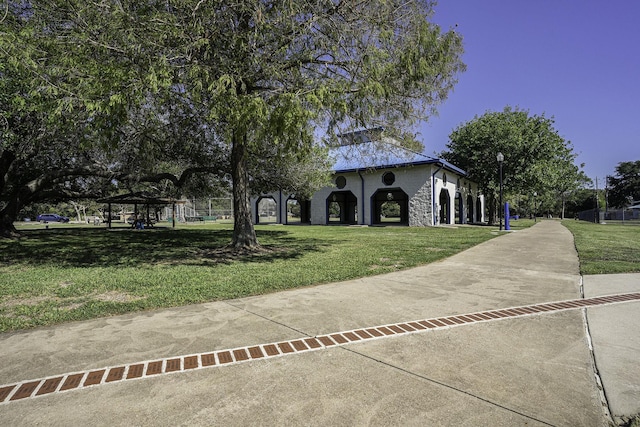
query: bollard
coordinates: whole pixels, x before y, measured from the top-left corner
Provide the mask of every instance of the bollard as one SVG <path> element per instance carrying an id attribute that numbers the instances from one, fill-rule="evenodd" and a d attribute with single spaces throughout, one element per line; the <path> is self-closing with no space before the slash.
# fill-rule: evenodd
<path id="1" fill-rule="evenodd" d="M 509 204 L 507 201 L 505 204 L 505 230 L 510 230 L 510 221 Z"/>

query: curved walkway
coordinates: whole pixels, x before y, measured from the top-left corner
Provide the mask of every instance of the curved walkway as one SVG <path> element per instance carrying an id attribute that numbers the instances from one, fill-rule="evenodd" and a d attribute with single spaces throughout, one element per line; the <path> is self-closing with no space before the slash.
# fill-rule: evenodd
<path id="1" fill-rule="evenodd" d="M 82 322 L 0 336 L 0 423 L 7 425 L 63 425 L 91 423 L 95 425 L 301 425 L 607 425 L 609 404 L 615 417 L 640 412 L 640 378 L 629 375 L 640 355 L 640 344 L 634 340 L 640 297 L 640 275 L 585 277 L 583 290 L 571 234 L 557 222 L 545 221 L 529 229 L 504 235 L 441 262 L 397 273 L 255 297 Z M 595 366 L 590 349 L 595 349 Z"/>

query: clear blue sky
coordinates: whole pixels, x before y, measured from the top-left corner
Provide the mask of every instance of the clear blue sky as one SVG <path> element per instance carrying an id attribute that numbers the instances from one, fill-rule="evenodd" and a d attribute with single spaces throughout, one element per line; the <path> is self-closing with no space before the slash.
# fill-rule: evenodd
<path id="1" fill-rule="evenodd" d="M 465 53 L 463 58 L 468 70 L 459 76 L 459 83 L 439 110 L 439 114 L 419 129 L 427 154 L 432 155 L 446 149 L 449 135 L 454 128 L 488 111 L 501 111 L 508 105 L 527 110 L 532 114 L 555 118 L 555 128 L 564 139 L 571 142 L 578 157 L 576 163 L 585 163 L 585 171 L 592 180 L 598 177 L 600 189 L 606 175 L 613 175 L 619 162 L 640 160 L 640 0 L 440 0 L 432 20 L 445 30 L 457 25 L 457 30 L 464 38 Z"/>

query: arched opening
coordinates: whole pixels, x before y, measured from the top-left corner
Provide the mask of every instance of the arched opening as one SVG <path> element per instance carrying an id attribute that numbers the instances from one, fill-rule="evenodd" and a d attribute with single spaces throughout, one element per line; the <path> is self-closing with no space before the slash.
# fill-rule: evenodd
<path id="1" fill-rule="evenodd" d="M 357 199 L 351 191 L 340 191 L 331 193 L 327 199 L 327 224 L 357 224 Z"/>
<path id="2" fill-rule="evenodd" d="M 463 224 L 465 221 L 464 212 L 464 208 L 463 199 L 461 193 L 457 192 L 455 198 L 455 223 L 458 224 Z"/>
<path id="3" fill-rule="evenodd" d="M 290 197 L 287 201 L 286 208 L 287 215 L 286 220 L 286 224 L 293 225 L 298 224 L 310 223 L 310 201 L 306 200 L 299 200 L 294 197 Z"/>
<path id="4" fill-rule="evenodd" d="M 409 198 L 407 194 L 400 189 L 380 189 L 372 197 L 373 211 L 372 224 L 395 225 L 408 225 L 408 220 Z"/>
<path id="5" fill-rule="evenodd" d="M 480 197 L 478 197 L 476 201 L 476 221 L 478 222 L 482 222 L 483 220 L 483 214 L 482 203 L 480 199 Z"/>
<path id="6" fill-rule="evenodd" d="M 256 206 L 257 206 L 256 213 L 256 224 L 273 224 L 277 223 L 277 204 L 274 198 L 270 196 L 263 196 L 257 199 Z"/>
<path id="7" fill-rule="evenodd" d="M 289 198 L 286 202 L 286 224 L 301 224 L 301 206 L 295 198 Z"/>
<path id="8" fill-rule="evenodd" d="M 468 195 L 466 204 L 467 208 L 467 223 L 475 223 L 476 221 L 474 214 L 474 208 L 473 197 L 470 195 Z"/>
<path id="9" fill-rule="evenodd" d="M 439 196 L 439 203 L 440 207 L 439 218 L 439 224 L 449 224 L 450 218 L 450 198 L 449 193 L 447 189 L 442 189 Z"/>

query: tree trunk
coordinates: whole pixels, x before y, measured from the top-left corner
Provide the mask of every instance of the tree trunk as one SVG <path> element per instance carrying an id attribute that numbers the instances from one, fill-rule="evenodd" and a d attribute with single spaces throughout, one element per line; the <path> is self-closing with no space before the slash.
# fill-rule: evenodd
<path id="1" fill-rule="evenodd" d="M 498 222 L 497 219 L 498 210 L 496 208 L 497 201 L 495 195 L 491 194 L 489 194 L 487 198 L 488 200 L 488 225 L 494 225 Z"/>
<path id="2" fill-rule="evenodd" d="M 234 227 L 232 245 L 236 248 L 253 248 L 259 246 L 251 216 L 249 185 L 249 181 L 247 167 L 247 148 L 246 135 L 240 135 L 234 134 L 232 145 L 231 161 L 233 188 Z"/>
<path id="3" fill-rule="evenodd" d="M 13 238 L 21 236 L 15 227 L 14 224 L 17 218 L 17 210 L 14 202 L 10 201 L 5 207 L 4 209 L 0 210 L 0 237 L 9 238 Z"/>

